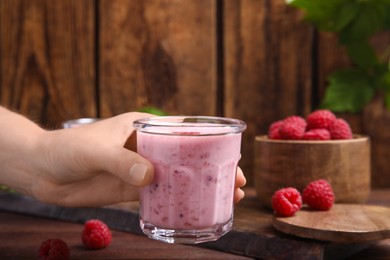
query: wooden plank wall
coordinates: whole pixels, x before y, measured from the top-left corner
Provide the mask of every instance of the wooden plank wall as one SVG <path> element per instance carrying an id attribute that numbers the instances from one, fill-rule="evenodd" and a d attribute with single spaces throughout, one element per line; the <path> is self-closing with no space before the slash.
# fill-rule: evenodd
<path id="1" fill-rule="evenodd" d="M 152 105 L 162 109 L 171 114 L 203 114 L 214 115 L 216 111 L 216 27 L 216 5 L 215 1 L 205 0 L 191 0 L 183 1 L 161 0 L 145 1 L 101 0 L 99 7 L 99 66 L 100 114 L 104 117 Z"/>
<path id="2" fill-rule="evenodd" d="M 0 103 L 24 114 L 49 128 L 57 128 L 63 120 L 84 117 L 108 117 L 145 106 L 157 106 L 170 114 L 215 115 L 239 118 L 247 122 L 248 128 L 243 137 L 241 166 L 252 184 L 253 140 L 255 135 L 264 134 L 271 122 L 293 114 L 305 116 L 316 107 L 323 94 L 327 75 L 333 68 L 349 63 L 342 51 L 338 48 L 334 36 L 316 33 L 313 28 L 303 21 L 301 13 L 285 4 L 284 0 L 53 0 L 1 0 L 0 5 Z M 360 131 L 362 115 L 351 115 L 356 131 Z"/>
<path id="3" fill-rule="evenodd" d="M 25 114 L 48 127 L 55 127 L 60 122 L 68 118 L 83 116 L 93 117 L 97 115 L 97 108 L 95 104 L 96 90 L 95 53 L 95 2 L 91 0 L 54 1 L 30 0 L 6 0 L 0 2 L 0 101 L 2 105 L 12 108 Z"/>
<path id="4" fill-rule="evenodd" d="M 298 12 L 287 6 L 284 1 L 266 1 L 248 0 L 240 1 L 231 0 L 223 2 L 224 13 L 225 83 L 225 116 L 241 118 L 247 122 L 248 128 L 243 138 L 242 167 L 252 172 L 252 168 L 254 148 L 253 141 L 255 135 L 266 133 L 270 123 L 276 120 L 292 114 L 307 114 L 311 109 L 311 92 L 312 62 L 311 58 L 313 31 L 309 26 L 301 21 Z"/>

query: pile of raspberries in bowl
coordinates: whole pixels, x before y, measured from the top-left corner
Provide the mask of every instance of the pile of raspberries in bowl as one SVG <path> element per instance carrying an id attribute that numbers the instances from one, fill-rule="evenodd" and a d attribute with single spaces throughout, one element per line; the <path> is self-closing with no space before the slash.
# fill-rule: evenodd
<path id="1" fill-rule="evenodd" d="M 290 116 L 271 124 L 268 131 L 268 138 L 276 140 L 332 140 L 353 139 L 353 134 L 350 125 L 344 119 L 338 118 L 329 110 L 323 109 L 321 110 L 317 110 L 309 114 L 306 119 L 299 116 Z"/>

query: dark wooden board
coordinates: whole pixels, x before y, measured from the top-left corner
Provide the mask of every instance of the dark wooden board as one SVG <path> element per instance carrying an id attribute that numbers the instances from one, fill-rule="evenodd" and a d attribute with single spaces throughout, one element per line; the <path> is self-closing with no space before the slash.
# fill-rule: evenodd
<path id="1" fill-rule="evenodd" d="M 315 239 L 325 241 L 349 243 L 379 240 L 390 238 L 390 208 L 386 207 L 370 205 L 346 204 L 335 204 L 329 211 L 315 211 L 305 208 L 301 210 L 291 217 L 274 217 L 273 226 L 278 230 L 285 233 L 305 238 Z"/>
<path id="2" fill-rule="evenodd" d="M 146 237 L 111 229 L 113 239 L 109 247 L 101 250 L 88 250 L 83 247 L 81 240 L 81 236 L 83 225 L 79 223 L 73 223 L 65 221 L 54 220 L 0 211 L 0 258 L 3 260 L 26 259 L 37 259 L 37 255 L 40 244 L 48 238 L 59 238 L 66 242 L 70 249 L 70 259 L 157 259 L 217 259 L 221 260 L 230 259 L 242 260 L 250 258 L 202 248 L 185 245 L 173 245 L 151 240 Z"/>
<path id="3" fill-rule="evenodd" d="M 340 244 L 299 238 L 284 234 L 276 230 L 272 226 L 272 222 L 273 216 L 272 212 L 259 207 L 252 188 L 247 191 L 247 198 L 245 199 L 236 206 L 234 224 L 233 230 L 215 242 L 200 244 L 198 246 L 249 257 L 264 259 L 326 259 L 326 255 L 333 259 L 336 257 L 345 257 L 353 254 L 371 245 L 371 243 L 344 243 Z M 103 208 L 66 208 L 50 205 L 43 204 L 27 197 L 16 194 L 12 194 L 0 192 L 0 210 L 3 210 L 44 217 L 81 223 L 91 218 L 98 218 L 103 220 L 112 228 L 117 230 L 129 232 L 137 234 L 141 234 L 138 219 L 138 207 L 137 203 L 126 203 Z"/>

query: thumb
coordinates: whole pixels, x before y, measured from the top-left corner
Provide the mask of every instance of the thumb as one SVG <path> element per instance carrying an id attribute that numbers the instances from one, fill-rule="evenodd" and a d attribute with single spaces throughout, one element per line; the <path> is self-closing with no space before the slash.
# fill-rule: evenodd
<path id="1" fill-rule="evenodd" d="M 142 187 L 147 185 L 151 183 L 153 179 L 154 175 L 154 168 L 151 162 L 147 160 L 135 152 L 134 152 L 123 147 L 119 149 L 115 156 L 114 153 L 109 162 L 106 160 L 104 164 L 106 169 L 111 173 L 115 175 L 127 183 L 137 187 Z"/>
<path id="2" fill-rule="evenodd" d="M 153 165 L 149 162 L 137 162 L 133 164 L 132 164 L 126 180 L 126 178 L 122 179 L 125 181 L 133 185 L 138 187 L 142 187 L 147 185 L 151 183 L 153 179 L 154 173 Z"/>

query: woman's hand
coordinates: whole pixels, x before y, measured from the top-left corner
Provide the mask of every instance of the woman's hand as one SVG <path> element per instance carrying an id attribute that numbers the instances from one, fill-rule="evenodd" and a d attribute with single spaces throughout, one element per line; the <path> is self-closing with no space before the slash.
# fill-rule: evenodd
<path id="1" fill-rule="evenodd" d="M 37 177 L 32 184 L 32 194 L 37 198 L 43 201 L 68 206 L 97 206 L 138 199 L 138 187 L 144 186 L 152 182 L 154 169 L 150 162 L 135 152 L 135 131 L 132 125 L 136 119 L 151 116 L 148 114 L 132 112 L 123 114 L 88 125 L 54 131 L 48 131 L 41 136 L 41 141 L 38 150 L 41 157 L 36 167 L 45 166 L 35 173 Z"/>
<path id="2" fill-rule="evenodd" d="M 237 203 L 242 199 L 244 198 L 245 194 L 243 190 L 241 189 L 246 183 L 246 179 L 240 167 L 238 167 L 237 170 L 237 172 L 235 184 L 234 201 L 236 203 Z"/>

